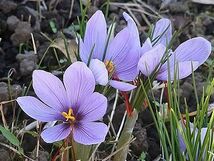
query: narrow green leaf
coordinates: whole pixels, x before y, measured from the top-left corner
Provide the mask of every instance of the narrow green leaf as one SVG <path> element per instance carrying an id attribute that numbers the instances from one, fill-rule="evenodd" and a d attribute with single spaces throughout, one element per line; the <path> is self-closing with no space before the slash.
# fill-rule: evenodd
<path id="1" fill-rule="evenodd" d="M 16 136 L 7 129 L 6 129 L 0 125 L 0 130 L 3 136 L 12 144 L 18 147 L 19 147 L 20 143 Z"/>

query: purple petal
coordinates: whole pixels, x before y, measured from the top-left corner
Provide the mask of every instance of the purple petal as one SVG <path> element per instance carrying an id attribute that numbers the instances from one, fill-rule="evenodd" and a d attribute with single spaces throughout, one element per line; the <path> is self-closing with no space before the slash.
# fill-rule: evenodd
<path id="1" fill-rule="evenodd" d="M 79 43 L 78 41 L 79 45 L 79 51 L 81 60 L 87 64 L 88 62 L 89 57 L 90 55 L 90 51 L 88 50 L 83 42 L 83 41 L 80 37 L 79 39 Z"/>
<path id="2" fill-rule="evenodd" d="M 120 91 L 130 91 L 136 88 L 137 87 L 131 84 L 119 81 L 114 80 L 110 80 L 109 84 L 111 85 L 109 86 L 113 86 L 112 87 L 119 90 Z"/>
<path id="3" fill-rule="evenodd" d="M 211 43 L 205 39 L 201 37 L 197 37 L 186 41 L 178 46 L 174 53 L 175 55 L 176 61 L 180 62 L 185 61 L 198 61 L 200 66 L 202 64 L 207 60 L 211 52 Z"/>
<path id="4" fill-rule="evenodd" d="M 108 72 L 104 63 L 101 61 L 97 59 L 92 59 L 90 62 L 89 68 L 90 68 L 95 78 L 96 83 L 104 86 L 105 85 L 108 83 Z"/>
<path id="5" fill-rule="evenodd" d="M 180 149 L 181 152 L 185 152 L 186 148 L 186 143 L 185 145 L 184 140 L 181 134 L 179 133 L 181 132 L 178 132 L 178 136 Z"/>
<path id="6" fill-rule="evenodd" d="M 115 66 L 115 73 L 118 78 L 125 81 L 130 81 L 134 80 L 138 73 L 137 72 L 137 63 L 139 59 L 140 55 L 139 48 L 140 50 L 140 45 L 139 34 L 137 28 L 137 27 L 134 21 L 128 14 L 124 13 L 123 15 L 127 22 L 127 27 L 120 31 L 116 36 L 111 42 L 109 46 L 109 49 L 106 56 L 106 60 L 112 60 Z"/>
<path id="7" fill-rule="evenodd" d="M 202 128 L 201 129 L 201 142 L 203 145 L 204 142 L 204 138 L 205 140 L 206 133 L 209 133 L 207 132 L 208 128 L 206 127 Z M 213 136 L 213 133 L 212 135 L 213 131 L 211 128 L 210 132 L 210 136 Z"/>
<path id="8" fill-rule="evenodd" d="M 39 121 L 46 122 L 52 121 L 59 120 L 62 118 L 61 113 L 58 112 L 60 111 L 55 111 L 55 110 L 49 107 L 37 99 L 33 97 L 29 96 L 25 96 L 23 97 L 18 97 L 17 100 L 18 103 L 21 108 L 26 114 L 35 119 Z"/>
<path id="9" fill-rule="evenodd" d="M 80 106 L 78 109 L 77 114 L 78 115 L 81 117 L 81 122 L 84 121 L 84 122 L 89 121 L 95 121 L 99 120 L 103 117 L 106 112 L 107 106 L 107 98 L 103 95 L 99 93 L 96 92 L 91 95 L 88 96 Z"/>
<path id="10" fill-rule="evenodd" d="M 67 94 L 70 103 L 69 107 L 73 107 L 71 108 L 75 110 L 75 108 L 79 107 L 80 103 L 87 97 L 92 94 L 95 88 L 95 80 L 92 71 L 87 67 L 85 63 L 81 62 L 75 62 L 67 68 L 64 74 L 63 79 Z"/>
<path id="11" fill-rule="evenodd" d="M 197 37 L 186 41 L 180 45 L 178 47 L 172 55 L 169 60 L 170 66 L 171 79 L 173 80 L 174 78 L 174 63 L 178 63 L 179 65 L 179 80 L 188 76 L 192 73 L 192 69 L 194 72 L 200 65 L 204 63 L 209 56 L 211 52 L 211 43 L 205 39 L 201 37 Z M 167 73 L 168 75 L 167 68 L 167 63 L 166 63 L 161 67 L 159 75 L 157 78 L 161 80 L 167 80 L 168 78 Z M 191 62 L 193 62 L 193 70 L 192 67 Z"/>
<path id="12" fill-rule="evenodd" d="M 174 80 L 174 78 L 178 79 L 182 79 L 188 76 L 193 72 L 191 71 L 195 71 L 198 68 L 199 64 L 197 61 L 192 61 L 194 62 L 188 61 L 184 61 L 186 62 L 179 62 L 177 63 L 178 65 L 179 66 L 175 65 L 170 66 L 170 80 Z M 165 81 L 168 80 L 168 70 L 166 69 L 165 71 L 158 73 L 158 74 L 156 78 L 159 80 Z M 178 72 L 177 76 L 176 77 L 174 72 Z"/>
<path id="13" fill-rule="evenodd" d="M 80 55 L 81 59 L 85 61 L 88 60 L 90 53 L 94 45 L 93 55 L 92 53 L 92 58 L 96 58 L 101 60 L 103 56 L 104 50 L 106 44 L 107 32 L 107 27 L 104 15 L 103 14 L 99 9 L 89 20 L 86 25 L 86 29 L 84 39 L 84 44 L 85 48 L 87 51 L 87 53 L 83 52 L 82 54 L 80 51 Z"/>
<path id="14" fill-rule="evenodd" d="M 131 19 L 132 18 L 125 13 L 124 14 L 125 19 L 126 17 L 127 23 L 127 27 L 126 27 L 118 33 L 114 39 L 113 39 L 109 45 L 109 51 L 106 55 L 106 60 L 112 60 L 116 66 L 122 62 L 127 56 L 129 54 L 133 55 L 135 57 L 134 53 L 130 53 L 130 50 L 132 50 L 132 48 L 140 47 L 139 34 L 136 26 L 134 21 Z M 138 57 L 138 53 L 136 53 L 137 55 Z"/>
<path id="15" fill-rule="evenodd" d="M 65 89 L 60 79 L 55 76 L 52 74 L 51 73 L 40 70 L 35 70 L 33 73 L 33 87 L 36 94 L 44 103 L 58 111 L 62 112 L 68 105 L 67 98 L 66 94 Z"/>
<path id="16" fill-rule="evenodd" d="M 47 143 L 51 143 L 62 140 L 68 137 L 71 132 L 71 130 L 72 130 L 70 125 L 68 124 L 63 123 L 49 128 L 48 128 L 41 133 L 41 136 L 43 140 Z"/>
<path id="17" fill-rule="evenodd" d="M 128 52 L 131 54 L 127 54 L 125 58 L 124 57 L 123 61 L 116 65 L 115 66 L 116 70 L 115 68 L 115 74 L 120 80 L 127 81 L 133 81 L 137 76 L 138 75 L 137 64 L 139 60 L 140 56 L 140 48 L 136 49 L 133 49 Z"/>
<path id="18" fill-rule="evenodd" d="M 141 56 L 145 53 L 152 49 L 152 44 L 150 38 L 147 38 L 145 42 L 143 44 L 140 50 L 140 56 Z"/>
<path id="19" fill-rule="evenodd" d="M 138 68 L 145 76 L 149 76 L 155 69 L 160 63 L 163 56 L 166 50 L 165 46 L 164 46 L 161 44 L 160 44 L 156 46 L 155 47 L 144 54 L 140 59 L 138 63 Z"/>
<path id="20" fill-rule="evenodd" d="M 135 22 L 134 21 L 125 11 L 123 14 L 123 16 L 125 19 L 127 21 L 129 30 L 133 33 L 131 35 L 133 38 L 132 37 L 133 41 L 132 43 L 137 46 L 140 47 L 140 41 L 138 29 Z"/>
<path id="21" fill-rule="evenodd" d="M 169 43 L 172 37 L 172 30 L 171 21 L 169 19 L 163 18 L 158 21 L 157 22 L 155 25 L 154 32 L 153 31 L 153 36 L 152 40 L 157 39 L 159 39 L 156 44 L 157 45 L 161 43 L 162 44 L 165 46 L 167 46 Z M 156 42 L 155 40 L 154 42 Z"/>
<path id="22" fill-rule="evenodd" d="M 83 122 L 85 123 L 78 124 L 77 127 L 74 128 L 73 132 L 73 136 L 75 141 L 81 144 L 88 145 L 96 144 L 100 143 L 104 141 L 108 130 L 107 126 L 103 123 L 93 122 Z"/>

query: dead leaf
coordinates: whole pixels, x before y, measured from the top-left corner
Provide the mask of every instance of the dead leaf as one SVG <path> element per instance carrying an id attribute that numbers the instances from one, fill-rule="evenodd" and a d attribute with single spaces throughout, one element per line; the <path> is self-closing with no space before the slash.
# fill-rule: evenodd
<path id="1" fill-rule="evenodd" d="M 191 0 L 192 2 L 204 4 L 213 4 L 214 6 L 214 0 Z"/>
<path id="2" fill-rule="evenodd" d="M 74 39 L 70 40 L 67 40 L 67 46 L 69 55 L 67 53 L 65 46 L 64 40 L 61 38 L 57 38 L 59 39 L 56 39 L 54 43 L 52 43 L 51 47 L 59 49 L 68 59 L 68 55 L 69 56 L 71 61 L 72 63 L 76 61 L 77 61 L 76 57 L 75 53 L 76 54 L 78 50 L 78 46 L 75 40 Z"/>

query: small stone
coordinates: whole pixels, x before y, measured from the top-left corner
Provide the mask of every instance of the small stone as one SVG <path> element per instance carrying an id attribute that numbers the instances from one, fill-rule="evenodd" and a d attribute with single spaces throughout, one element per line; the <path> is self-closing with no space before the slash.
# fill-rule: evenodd
<path id="1" fill-rule="evenodd" d="M 31 37 L 31 35 L 30 35 L 32 31 L 31 25 L 27 22 L 20 21 L 18 24 L 14 34 L 12 34 L 10 38 L 13 44 L 14 45 L 16 46 L 22 43 L 24 43 L 28 41 Z"/>
<path id="2" fill-rule="evenodd" d="M 37 55 L 35 55 L 33 51 L 29 51 L 31 52 L 25 52 L 25 54 L 18 54 L 16 58 L 20 63 L 20 65 L 19 69 L 22 76 L 26 76 L 32 74 L 33 70 L 37 69 L 36 68 L 37 59 Z"/>
<path id="3" fill-rule="evenodd" d="M 10 87 L 11 92 L 10 90 L 9 92 L 8 84 L 4 82 L 0 82 L 0 102 L 3 101 L 8 101 L 10 99 L 9 94 L 10 92 L 12 97 L 13 98 L 17 98 L 17 96 L 20 96 L 22 92 L 22 89 L 20 85 L 15 84 Z"/>
<path id="4" fill-rule="evenodd" d="M 7 157 L 11 155 L 10 154 L 9 150 L 8 150 L 1 148 L 0 151 L 0 155 L 1 153 L 0 157 L 0 161 L 10 161 L 10 157 Z"/>
<path id="5" fill-rule="evenodd" d="M 1 19 L 0 20 L 0 35 L 4 35 L 7 29 L 7 25 L 6 21 L 5 21 Z"/>
<path id="6" fill-rule="evenodd" d="M 187 3 L 181 2 L 173 2 L 175 3 L 170 3 L 169 6 L 170 11 L 173 13 L 184 13 L 189 10 Z"/>
<path id="7" fill-rule="evenodd" d="M 4 13 L 8 13 L 11 12 L 11 11 L 16 9 L 17 8 L 17 4 L 15 2 L 8 0 L 0 0 L 0 11 L 1 9 Z"/>
<path id="8" fill-rule="evenodd" d="M 19 21 L 20 21 L 16 16 L 12 15 L 13 16 L 8 17 L 7 22 L 8 27 L 10 31 L 14 31 L 16 28 Z"/>
<path id="9" fill-rule="evenodd" d="M 140 124 L 138 123 L 137 123 L 133 134 L 136 138 L 131 144 L 131 148 L 133 151 L 135 155 L 139 155 L 143 152 L 141 151 L 148 151 L 147 133 L 145 128 L 142 128 Z"/>
<path id="10" fill-rule="evenodd" d="M 7 83 L 3 82 L 0 82 L 0 101 L 5 101 L 9 100 L 8 86 Z"/>
<path id="11" fill-rule="evenodd" d="M 49 159 L 49 153 L 48 152 L 39 150 L 39 154 L 37 160 L 40 161 L 48 161 Z M 36 149 L 34 149 L 33 153 L 31 155 L 32 158 L 35 158 Z"/>
<path id="12" fill-rule="evenodd" d="M 95 6 L 90 6 L 92 7 L 89 7 L 87 15 L 89 16 L 87 17 L 90 17 L 99 9 Z"/>

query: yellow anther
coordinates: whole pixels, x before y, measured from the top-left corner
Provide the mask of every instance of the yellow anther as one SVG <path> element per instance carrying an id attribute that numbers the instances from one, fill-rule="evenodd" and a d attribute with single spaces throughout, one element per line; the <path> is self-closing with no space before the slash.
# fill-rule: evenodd
<path id="1" fill-rule="evenodd" d="M 106 67 L 109 74 L 112 74 L 114 72 L 115 68 L 115 67 L 112 61 L 107 60 L 104 62 Z"/>
<path id="2" fill-rule="evenodd" d="M 65 119 L 66 117 L 66 121 L 70 121 L 69 120 L 73 122 L 76 120 L 74 116 L 73 111 L 71 108 L 69 108 L 68 113 L 64 112 L 60 113 L 62 114 Z"/>

